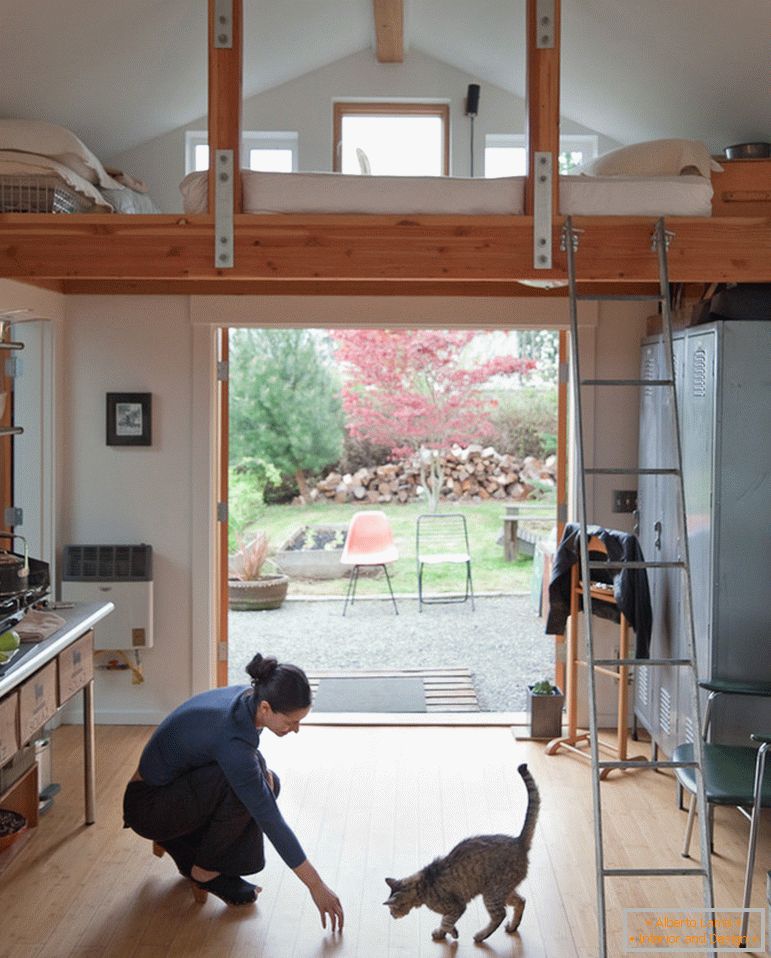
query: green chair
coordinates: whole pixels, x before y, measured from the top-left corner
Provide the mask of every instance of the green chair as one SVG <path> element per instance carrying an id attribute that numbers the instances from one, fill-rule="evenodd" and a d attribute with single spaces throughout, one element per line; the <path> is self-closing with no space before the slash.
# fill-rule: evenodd
<path id="1" fill-rule="evenodd" d="M 752 734 L 751 738 L 760 747 L 725 745 L 706 741 L 709 732 L 712 709 L 715 699 L 722 694 L 731 695 L 771 697 L 771 682 L 742 682 L 716 679 L 698 683 L 709 692 L 703 725 L 704 751 L 704 779 L 706 798 L 710 813 L 710 848 L 712 848 L 712 814 L 714 805 L 733 805 L 750 821 L 750 829 L 745 873 L 741 935 L 746 937 L 748 924 L 753 870 L 761 809 L 771 805 L 771 768 L 766 770 L 766 755 L 771 744 L 771 734 Z M 675 774 L 679 785 L 691 794 L 683 853 L 688 858 L 695 814 L 696 772 L 695 768 L 675 768 Z M 683 743 L 674 748 L 672 761 L 694 762 L 694 751 L 692 743 Z"/>

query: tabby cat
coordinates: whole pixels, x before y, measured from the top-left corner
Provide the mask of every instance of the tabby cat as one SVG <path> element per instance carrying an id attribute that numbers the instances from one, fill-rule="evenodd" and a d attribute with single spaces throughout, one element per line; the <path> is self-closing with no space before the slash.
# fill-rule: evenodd
<path id="1" fill-rule="evenodd" d="M 481 894 L 490 918 L 489 923 L 474 935 L 474 941 L 478 943 L 490 936 L 506 917 L 506 905 L 513 905 L 513 918 L 504 928 L 511 934 L 519 927 L 526 902 L 515 890 L 527 874 L 528 857 L 540 805 L 539 791 L 525 763 L 517 768 L 528 790 L 528 806 L 522 831 L 518 837 L 500 834 L 476 836 L 461 841 L 444 858 L 440 857 L 412 876 L 402 879 L 385 878 L 392 893 L 384 904 L 388 906 L 393 917 L 399 918 L 408 914 L 411 909 L 423 905 L 442 915 L 441 925 L 432 932 L 432 939 L 442 941 L 448 933 L 457 939 L 458 933 L 455 924 L 472 898 Z"/>

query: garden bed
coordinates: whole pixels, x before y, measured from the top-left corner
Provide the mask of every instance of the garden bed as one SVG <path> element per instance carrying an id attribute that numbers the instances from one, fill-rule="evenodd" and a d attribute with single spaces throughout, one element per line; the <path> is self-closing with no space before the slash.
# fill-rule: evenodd
<path id="1" fill-rule="evenodd" d="M 331 524 L 312 526 L 306 525 L 296 529 L 282 545 L 273 558 L 282 572 L 294 578 L 319 579 L 332 579 L 345 576 L 350 570 L 340 563 L 348 525 L 338 525 Z"/>

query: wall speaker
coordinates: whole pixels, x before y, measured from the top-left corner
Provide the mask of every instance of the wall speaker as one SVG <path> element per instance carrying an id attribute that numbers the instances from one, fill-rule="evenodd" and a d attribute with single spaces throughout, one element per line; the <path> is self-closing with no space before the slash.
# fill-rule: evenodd
<path id="1" fill-rule="evenodd" d="M 476 116 L 478 113 L 479 100 L 480 94 L 480 84 L 469 84 L 467 92 L 466 105 L 466 116 Z"/>

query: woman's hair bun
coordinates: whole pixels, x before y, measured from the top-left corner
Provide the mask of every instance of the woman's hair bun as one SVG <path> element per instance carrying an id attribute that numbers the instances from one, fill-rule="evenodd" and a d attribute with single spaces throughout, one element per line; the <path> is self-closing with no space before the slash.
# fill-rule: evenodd
<path id="1" fill-rule="evenodd" d="M 272 657 L 264 657 L 258 652 L 246 667 L 246 671 L 251 678 L 254 686 L 258 685 L 269 680 L 279 665 L 276 658 Z"/>

